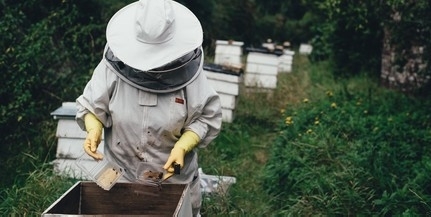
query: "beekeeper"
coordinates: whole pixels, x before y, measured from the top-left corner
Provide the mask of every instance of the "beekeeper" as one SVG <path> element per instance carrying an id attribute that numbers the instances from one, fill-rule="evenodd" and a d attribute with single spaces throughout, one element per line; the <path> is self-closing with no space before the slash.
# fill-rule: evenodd
<path id="1" fill-rule="evenodd" d="M 124 178 L 131 183 L 137 180 L 137 168 L 141 162 L 150 162 L 158 164 L 166 170 L 172 171 L 172 163 L 175 162 L 181 165 L 181 174 L 173 176 L 166 182 L 177 183 L 190 183 L 193 212 L 197 216 L 201 205 L 200 181 L 198 171 L 198 157 L 195 148 L 207 146 L 219 133 L 222 121 L 220 100 L 216 92 L 210 86 L 202 70 L 203 64 L 203 53 L 202 49 L 203 33 L 200 22 L 192 12 L 182 5 L 172 0 L 140 0 L 124 7 L 111 18 L 107 26 L 106 35 L 107 42 L 102 59 L 95 69 L 81 96 L 76 99 L 78 111 L 76 117 L 77 122 L 82 129 L 88 131 L 84 146 L 85 152 L 97 160 L 104 157 L 125 169 Z M 105 145 L 103 154 L 96 150 L 101 138 L 103 128 Z"/>

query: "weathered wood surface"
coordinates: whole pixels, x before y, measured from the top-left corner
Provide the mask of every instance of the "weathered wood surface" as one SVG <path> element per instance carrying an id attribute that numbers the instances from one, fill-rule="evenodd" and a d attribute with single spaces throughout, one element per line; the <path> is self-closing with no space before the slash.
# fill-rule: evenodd
<path id="1" fill-rule="evenodd" d="M 129 216 L 133 215 L 142 216 L 191 216 L 192 212 L 188 185 L 180 184 L 163 184 L 161 191 L 157 187 L 131 183 L 118 183 L 108 191 L 103 190 L 93 182 L 78 182 L 44 212 L 41 216 L 54 216 L 54 214 L 58 216 L 68 215 L 91 216 L 95 215 L 100 216 Z"/>

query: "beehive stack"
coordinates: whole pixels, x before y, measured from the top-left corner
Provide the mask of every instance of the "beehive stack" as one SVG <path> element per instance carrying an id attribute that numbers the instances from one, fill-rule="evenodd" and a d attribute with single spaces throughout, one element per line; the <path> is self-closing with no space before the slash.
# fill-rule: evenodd
<path id="1" fill-rule="evenodd" d="M 76 113 L 77 111 L 75 102 L 64 102 L 61 107 L 60 107 L 51 113 L 54 119 L 58 121 L 56 133 L 57 141 L 56 160 L 53 161 L 55 171 L 59 174 L 75 178 L 83 178 L 88 179 L 83 171 L 76 164 L 78 158 L 84 155 L 83 144 L 86 137 L 86 132 L 79 127 L 75 119 Z M 102 140 L 97 150 L 103 153 L 104 146 L 103 136 L 102 134 Z M 84 163 L 94 165 L 98 163 L 89 157 L 88 156 L 88 160 Z"/>
<path id="2" fill-rule="evenodd" d="M 236 106 L 237 102 L 237 98 L 240 92 L 240 87 L 239 87 L 242 82 L 242 73 L 237 73 L 226 68 L 222 66 L 214 64 L 206 64 L 204 67 L 204 72 L 208 79 L 210 84 L 216 91 L 220 97 L 222 110 L 222 121 L 230 123 L 234 120 L 234 113 Z"/>

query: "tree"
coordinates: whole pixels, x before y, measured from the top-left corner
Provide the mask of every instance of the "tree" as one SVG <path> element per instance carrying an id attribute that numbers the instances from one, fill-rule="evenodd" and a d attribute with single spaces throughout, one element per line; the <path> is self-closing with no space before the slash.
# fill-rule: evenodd
<path id="1" fill-rule="evenodd" d="M 387 2 L 385 6 L 389 12 L 387 20 L 385 21 L 384 32 L 381 78 L 382 84 L 392 88 L 407 92 L 414 92 L 423 88 L 430 82 L 431 70 L 430 66 L 431 28 L 431 16 L 429 12 L 431 9 L 431 3 L 425 0 L 419 1 L 411 1 L 397 1 Z"/>

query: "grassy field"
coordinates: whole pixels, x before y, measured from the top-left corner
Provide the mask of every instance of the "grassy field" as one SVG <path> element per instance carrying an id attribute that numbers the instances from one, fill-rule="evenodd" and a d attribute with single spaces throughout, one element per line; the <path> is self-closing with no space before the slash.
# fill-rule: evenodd
<path id="1" fill-rule="evenodd" d="M 238 214 L 242 215 L 267 216 L 274 213 L 270 205 L 271 198 L 265 193 L 261 183 L 264 166 L 267 162 L 270 149 L 277 135 L 278 123 L 282 117 L 280 112 L 288 104 L 294 104 L 300 102 L 310 94 L 311 82 L 309 78 L 311 67 L 305 56 L 296 56 L 294 62 L 294 72 L 279 74 L 278 79 L 277 89 L 270 91 L 258 91 L 242 87 L 233 123 L 224 124 L 221 134 L 211 146 L 200 151 L 200 163 L 205 173 L 236 177 L 237 182 L 229 190 L 229 194 L 224 197 L 206 198 L 203 213 L 209 216 Z"/>
<path id="2" fill-rule="evenodd" d="M 430 100 L 411 97 L 379 87 L 377 81 L 364 76 L 359 76 L 348 80 L 334 79 L 331 75 L 330 66 L 325 63 L 311 65 L 304 56 L 296 56 L 293 74 L 279 74 L 277 90 L 269 94 L 244 91 L 240 98 L 237 113 L 237 118 L 233 124 L 226 124 L 220 136 L 212 146 L 202 151 L 201 164 L 206 172 L 237 177 L 237 183 L 233 185 L 226 197 L 206 198 L 203 214 L 210 216 L 248 215 L 255 216 L 422 216 L 431 214 L 431 190 L 428 184 L 431 180 L 431 146 L 431 127 Z"/>
<path id="3" fill-rule="evenodd" d="M 427 190 L 419 192 L 413 184 L 421 185 L 418 181 L 406 187 L 407 180 L 398 178 L 404 175 L 408 178 L 425 182 L 431 179 L 426 173 L 431 170 L 431 165 L 426 164 L 426 159 L 419 156 L 392 158 L 375 158 L 375 170 L 368 170 L 360 164 L 368 164 L 369 159 L 360 154 L 362 145 L 370 142 L 377 143 L 384 139 L 390 145 L 392 140 L 387 138 L 392 131 L 398 135 L 402 131 L 395 131 L 407 120 L 414 120 L 416 124 L 401 129 L 416 132 L 402 137 L 393 136 L 393 140 L 404 140 L 410 138 L 402 147 L 407 143 L 413 145 L 401 150 L 382 145 L 390 153 L 396 151 L 411 153 L 416 151 L 408 148 L 431 142 L 430 115 L 426 116 L 426 107 L 410 104 L 419 107 L 417 113 L 406 105 L 401 109 L 404 115 L 408 112 L 410 116 L 399 116 L 391 109 L 399 103 L 409 104 L 396 94 L 390 94 L 395 97 L 388 101 L 387 95 L 379 95 L 383 91 L 370 78 L 360 77 L 345 81 L 336 81 L 331 75 L 330 67 L 326 63 L 310 64 L 305 56 L 295 55 L 292 73 L 279 74 L 277 89 L 270 92 L 256 91 L 242 87 L 233 123 L 225 123 L 219 136 L 208 148 L 199 150 L 200 164 L 204 173 L 212 175 L 232 176 L 237 179 L 226 194 L 205 195 L 202 212 L 202 216 L 284 216 L 288 215 L 301 216 L 320 216 L 343 215 L 352 216 L 364 214 L 377 215 L 407 215 L 430 211 L 430 203 Z M 21 174 L 22 179 L 13 187 L 3 190 L 0 211 L 3 215 L 37 216 L 76 181 L 54 175 L 48 162 L 43 165 L 36 165 L 39 169 L 29 174 Z M 388 162 L 395 163 L 404 159 L 410 160 L 398 167 L 401 171 L 392 171 L 383 166 Z M 398 202 L 412 209 L 399 209 L 395 212 L 390 211 Z M 358 174 L 367 175 L 362 177 L 372 180 L 373 185 L 365 183 L 357 178 Z M 406 175 L 406 168 L 416 168 L 416 176 Z M 357 98 L 352 92 L 365 93 L 365 98 Z M 379 135 L 371 134 L 372 129 L 388 133 Z M 376 100 L 381 101 L 383 106 L 371 107 Z M 366 111 L 377 115 L 363 118 Z M 282 172 L 297 173 L 294 178 Z M 300 161 L 296 169 L 291 164 Z M 430 149 L 421 149 L 422 152 L 430 153 Z M 374 96 L 372 100 L 368 99 L 366 94 Z M 381 186 L 388 186 L 393 189 L 386 189 Z M 364 109 L 358 105 L 368 105 Z M 383 179 L 393 176 L 389 181 Z M 351 169 L 350 165 L 360 169 Z M 403 192 L 405 197 L 398 196 Z M 343 167 L 335 166 L 343 163 Z M 404 187 L 404 191 L 396 191 Z M 353 137 L 360 134 L 361 138 Z M 358 201 L 357 207 L 353 201 Z M 344 133 L 343 128 L 349 129 Z M 330 209 L 323 208 L 331 205 Z M 387 175 L 381 174 L 384 170 Z M 354 184 L 360 186 L 350 187 Z"/>

